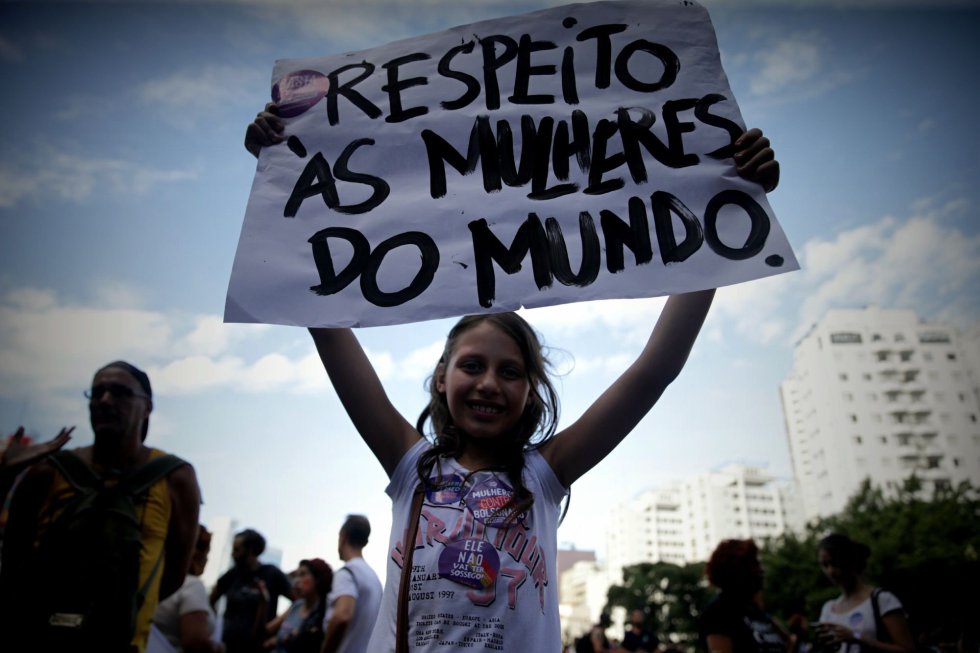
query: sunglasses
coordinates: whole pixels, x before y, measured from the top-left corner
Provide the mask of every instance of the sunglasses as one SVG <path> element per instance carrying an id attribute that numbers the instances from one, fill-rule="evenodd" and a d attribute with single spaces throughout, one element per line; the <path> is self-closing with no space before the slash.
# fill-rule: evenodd
<path id="1" fill-rule="evenodd" d="M 149 398 L 147 394 L 137 391 L 126 385 L 117 383 L 107 383 L 92 386 L 92 388 L 83 392 L 84 396 L 91 401 L 101 399 L 107 391 L 114 399 L 121 400 L 129 400 L 134 397 Z"/>

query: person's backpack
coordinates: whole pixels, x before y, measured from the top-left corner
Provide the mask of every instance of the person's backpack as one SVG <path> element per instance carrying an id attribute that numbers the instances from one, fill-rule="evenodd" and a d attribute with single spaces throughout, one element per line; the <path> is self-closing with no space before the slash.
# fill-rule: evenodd
<path id="1" fill-rule="evenodd" d="M 104 651 L 126 650 L 135 632 L 137 615 L 154 580 L 162 571 L 164 552 L 160 554 L 147 578 L 140 580 L 141 530 L 140 515 L 150 487 L 174 470 L 187 463 L 174 455 L 159 456 L 110 485 L 72 451 L 61 451 L 48 458 L 75 491 L 50 525 L 35 554 L 37 604 L 30 607 L 30 611 L 38 616 L 34 631 L 39 650 Z"/>

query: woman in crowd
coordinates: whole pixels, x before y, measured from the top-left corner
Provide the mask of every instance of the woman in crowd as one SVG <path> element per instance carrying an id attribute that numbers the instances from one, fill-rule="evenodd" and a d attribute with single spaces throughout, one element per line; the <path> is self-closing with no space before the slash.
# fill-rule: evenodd
<path id="1" fill-rule="evenodd" d="M 783 631 L 762 608 L 763 571 L 758 559 L 758 548 L 752 540 L 725 540 L 719 544 L 708 561 L 706 571 L 709 581 L 720 591 L 706 607 L 701 616 L 701 637 L 708 653 L 788 653 L 788 639 Z"/>
<path id="2" fill-rule="evenodd" d="M 269 623 L 268 630 L 275 635 L 267 640 L 266 647 L 273 648 L 278 653 L 319 653 L 323 637 L 323 622 L 326 605 L 326 598 L 332 586 L 333 573 L 331 567 L 319 557 L 301 561 L 294 577 L 294 602 L 283 616 Z"/>
<path id="3" fill-rule="evenodd" d="M 200 578 L 207 564 L 212 535 L 205 526 L 199 525 L 198 536 L 189 571 L 181 588 L 158 605 L 152 621 L 155 631 L 151 636 L 147 653 L 163 653 L 168 650 L 159 637 L 165 639 L 171 650 L 186 653 L 220 653 L 224 651 L 224 644 L 213 640 L 215 625 L 215 614 L 210 605 L 207 592 Z"/>
<path id="4" fill-rule="evenodd" d="M 820 566 L 829 580 L 842 591 L 840 596 L 824 603 L 816 628 L 817 638 L 822 647 L 844 653 L 859 653 L 871 651 L 880 651 L 892 653 L 913 653 L 914 643 L 901 603 L 893 594 L 870 585 L 863 577 L 871 550 L 867 546 L 844 535 L 835 533 L 823 538 L 818 545 L 818 558 Z"/>

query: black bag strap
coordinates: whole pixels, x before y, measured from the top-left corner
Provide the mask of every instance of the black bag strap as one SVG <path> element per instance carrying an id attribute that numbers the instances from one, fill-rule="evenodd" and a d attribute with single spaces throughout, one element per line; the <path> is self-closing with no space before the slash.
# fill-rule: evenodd
<path id="1" fill-rule="evenodd" d="M 424 496 L 424 491 L 420 483 L 414 491 L 410 512 L 410 520 L 407 535 L 398 595 L 396 626 L 396 653 L 408 653 L 409 649 L 408 636 L 408 613 L 409 591 L 412 569 L 412 563 L 421 510 Z"/>
<path id="2" fill-rule="evenodd" d="M 872 591 L 870 598 L 872 609 L 875 628 L 875 636 L 878 641 L 889 642 L 890 640 L 886 631 L 883 626 L 879 602 L 879 596 L 883 590 L 879 587 L 875 587 Z"/>
<path id="3" fill-rule="evenodd" d="M 166 454 L 153 459 L 126 477 L 121 481 L 132 496 L 137 496 L 145 492 L 153 485 L 176 469 L 189 463 L 172 454 Z"/>
<path id="4" fill-rule="evenodd" d="M 95 489 L 102 486 L 102 478 L 72 450 L 64 450 L 52 454 L 48 459 L 52 465 L 56 468 L 70 485 L 77 491 Z"/>
<path id="5" fill-rule="evenodd" d="M 56 452 L 49 457 L 50 461 L 75 490 L 97 489 L 103 486 L 104 479 L 72 450 Z M 154 484 L 177 468 L 187 464 L 184 460 L 171 454 L 165 454 L 150 461 L 124 478 L 120 482 L 131 496 L 138 496 Z"/>

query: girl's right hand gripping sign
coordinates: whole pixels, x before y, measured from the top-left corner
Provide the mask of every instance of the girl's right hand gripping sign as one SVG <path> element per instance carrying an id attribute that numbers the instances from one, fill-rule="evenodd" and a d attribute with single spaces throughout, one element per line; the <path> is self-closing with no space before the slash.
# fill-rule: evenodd
<path id="1" fill-rule="evenodd" d="M 746 129 L 720 63 L 714 32 L 706 9 L 689 0 L 637 0 L 573 5 L 468 25 L 363 51 L 316 58 L 276 61 L 271 94 L 284 125 L 284 142 L 261 150 L 227 295 L 225 320 L 311 326 L 370 326 L 607 298 L 649 297 L 723 286 L 798 269 L 796 258 L 759 185 L 737 176 L 732 144 Z"/>

